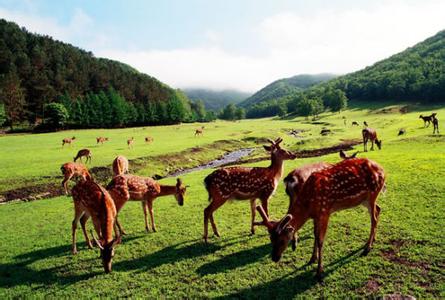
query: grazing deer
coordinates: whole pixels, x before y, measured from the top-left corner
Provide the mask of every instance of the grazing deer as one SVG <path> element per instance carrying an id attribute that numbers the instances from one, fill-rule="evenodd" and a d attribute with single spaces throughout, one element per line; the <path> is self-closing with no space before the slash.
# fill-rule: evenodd
<path id="1" fill-rule="evenodd" d="M 289 209 L 287 215 L 277 222 L 270 221 L 266 213 L 261 206 L 256 206 L 263 219 L 263 224 L 267 227 L 272 244 L 272 260 L 278 262 L 294 235 L 309 219 L 313 219 L 314 225 L 314 244 L 312 256 L 309 263 L 313 263 L 318 259 L 317 279 L 321 282 L 323 273 L 322 256 L 323 245 L 328 225 L 330 215 L 336 211 L 355 207 L 361 204 L 368 208 L 371 218 L 371 231 L 363 253 L 364 255 L 368 254 L 375 239 L 376 229 L 381 209 L 375 202 L 385 183 L 384 169 L 376 163 L 367 159 L 357 158 L 342 161 L 329 168 L 313 173 L 307 180 L 298 196 Z"/>
<path id="2" fill-rule="evenodd" d="M 113 230 L 117 214 L 114 202 L 110 195 L 103 187 L 91 180 L 86 181 L 80 181 L 73 187 L 72 192 L 74 202 L 75 216 L 72 225 L 72 253 L 77 255 L 76 236 L 77 225 L 80 219 L 81 226 L 86 240 L 88 248 L 92 249 L 92 245 L 87 233 L 85 225 L 90 216 L 92 218 L 95 231 L 99 237 L 99 241 L 95 238 L 93 232 L 91 232 L 94 241 L 100 249 L 102 261 L 104 268 L 106 274 L 112 271 L 112 259 L 114 255 L 114 247 L 122 241 L 120 235 L 113 239 Z"/>
<path id="3" fill-rule="evenodd" d="M 238 166 L 234 167 L 221 168 L 213 172 L 204 179 L 205 186 L 208 192 L 210 204 L 204 211 L 204 241 L 207 242 L 208 234 L 208 222 L 210 221 L 214 234 L 219 237 L 216 225 L 213 218 L 213 212 L 216 210 L 228 200 L 233 199 L 245 200 L 249 199 L 251 206 L 251 234 L 255 233 L 254 224 L 255 226 L 255 202 L 258 197 L 267 214 L 268 210 L 268 201 L 276 189 L 283 172 L 283 161 L 296 159 L 296 155 L 280 147 L 281 140 L 283 139 L 279 138 L 274 141 L 269 140 L 272 146 L 263 146 L 271 154 L 271 165 L 268 167 L 242 167 Z"/>
<path id="4" fill-rule="evenodd" d="M 358 122 L 354 121 L 352 122 L 352 126 L 359 126 Z"/>
<path id="5" fill-rule="evenodd" d="M 364 146 L 364 152 L 367 152 L 367 144 L 369 139 L 371 142 L 371 149 L 369 150 L 373 151 L 374 149 L 374 143 L 376 144 L 379 150 L 380 150 L 382 145 L 382 141 L 377 138 L 377 134 L 375 129 L 369 128 L 364 128 L 362 131 L 363 142 Z"/>
<path id="6" fill-rule="evenodd" d="M 63 148 L 65 144 L 69 144 L 71 147 L 71 143 L 77 138 L 74 136 L 71 138 L 64 138 L 62 141 L 62 146 Z"/>
<path id="7" fill-rule="evenodd" d="M 424 121 L 424 127 L 429 127 L 431 123 L 437 114 L 438 113 L 433 113 L 429 116 L 425 116 L 421 115 L 418 117 Z"/>
<path id="8" fill-rule="evenodd" d="M 122 175 L 129 172 L 129 163 L 127 158 L 123 156 L 119 155 L 114 160 L 112 166 L 114 176 Z"/>
<path id="9" fill-rule="evenodd" d="M 369 127 L 367 122 L 365 120 L 363 123 L 365 127 Z"/>
<path id="10" fill-rule="evenodd" d="M 344 159 L 342 160 L 348 159 L 352 159 L 357 157 L 355 156 L 359 153 L 358 151 L 354 153 L 351 155 L 346 154 L 343 150 L 340 150 L 339 154 L 340 158 Z"/>
<path id="11" fill-rule="evenodd" d="M 406 130 L 404 128 L 400 128 L 402 129 L 399 129 L 398 136 L 406 134 Z"/>
<path id="12" fill-rule="evenodd" d="M 104 142 L 109 140 L 109 138 L 107 137 L 98 137 L 96 138 L 97 144 L 101 143 L 103 145 Z"/>
<path id="13" fill-rule="evenodd" d="M 181 179 L 178 178 L 176 185 L 162 185 L 151 178 L 132 175 L 118 175 L 108 184 L 107 189 L 110 193 L 115 201 L 118 212 L 127 200 L 142 201 L 142 207 L 144 212 L 145 228 L 148 233 L 149 229 L 147 214 L 147 209 L 149 213 L 151 221 L 151 230 L 156 233 L 156 229 L 153 212 L 153 202 L 156 198 L 169 195 L 174 195 L 179 205 L 183 206 L 187 186 L 183 186 Z M 120 194 L 123 194 L 122 190 L 128 190 L 128 197 L 124 196 L 114 196 L 117 188 Z M 118 220 L 117 225 L 122 233 L 125 234 Z"/>
<path id="14" fill-rule="evenodd" d="M 196 129 L 195 132 L 195 136 L 203 135 L 204 128 L 206 127 L 202 126 L 201 127 L 201 128 Z"/>
<path id="15" fill-rule="evenodd" d="M 65 194 L 68 195 L 67 186 L 68 181 L 73 177 L 75 176 L 77 177 L 81 177 L 84 181 L 92 179 L 90 174 L 87 168 L 82 164 L 70 162 L 66 163 L 61 166 L 61 170 L 64 176 L 62 183 L 63 188 L 64 186 Z"/>
<path id="16" fill-rule="evenodd" d="M 134 141 L 134 137 L 130 137 L 132 138 L 127 140 L 127 144 L 128 148 L 132 148 L 133 146 Z"/>
<path id="17" fill-rule="evenodd" d="M 146 137 L 145 136 L 145 141 L 146 143 L 150 143 L 154 141 L 153 137 L 148 137 L 150 136 Z"/>
<path id="18" fill-rule="evenodd" d="M 432 121 L 434 129 L 433 130 L 433 134 L 437 133 L 436 132 L 436 130 L 439 135 L 439 132 L 438 119 L 435 117 L 435 113 L 432 120 Z"/>
<path id="19" fill-rule="evenodd" d="M 91 152 L 90 150 L 85 148 L 86 149 L 83 149 L 79 150 L 76 156 L 75 158 L 74 156 L 74 161 L 75 163 L 77 159 L 81 159 L 79 160 L 82 161 L 82 157 L 86 157 L 86 162 L 87 164 L 89 160 L 91 164 L 91 159 L 92 157 Z"/>

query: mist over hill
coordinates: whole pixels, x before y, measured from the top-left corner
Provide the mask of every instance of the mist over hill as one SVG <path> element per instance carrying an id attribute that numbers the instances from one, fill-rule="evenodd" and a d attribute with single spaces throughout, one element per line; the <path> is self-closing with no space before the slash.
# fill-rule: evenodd
<path id="1" fill-rule="evenodd" d="M 183 89 L 184 93 L 193 101 L 202 100 L 204 104 L 206 109 L 214 111 L 218 111 L 224 107 L 229 104 L 237 104 L 249 97 L 251 93 L 242 92 L 237 90 L 232 90 L 230 89 L 218 91 L 209 89 L 201 88 L 187 88 Z"/>

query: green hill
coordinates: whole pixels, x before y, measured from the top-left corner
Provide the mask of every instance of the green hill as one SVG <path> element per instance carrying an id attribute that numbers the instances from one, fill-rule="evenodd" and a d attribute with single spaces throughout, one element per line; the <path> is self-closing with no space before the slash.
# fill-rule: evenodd
<path id="1" fill-rule="evenodd" d="M 239 104 L 239 106 L 247 108 L 253 105 L 271 101 L 276 100 L 280 98 L 285 97 L 308 88 L 318 83 L 326 81 L 331 79 L 336 76 L 332 74 L 317 74 L 313 75 L 307 74 L 302 74 L 287 78 L 281 79 L 273 82 L 260 90 L 244 101 Z"/>
<path id="2" fill-rule="evenodd" d="M 173 122 L 182 121 L 189 114 L 177 113 L 168 107 L 168 103 L 172 101 L 184 106 L 180 109 L 190 111 L 189 101 L 185 95 L 150 76 L 139 72 L 126 64 L 103 58 L 96 58 L 93 54 L 63 42 L 57 41 L 50 37 L 31 33 L 12 22 L 0 18 L 0 104 L 4 103 L 10 119 L 17 123 L 27 120 L 31 122 L 44 117 L 44 104 L 60 100 L 61 96 L 73 99 L 82 99 L 89 95 L 94 95 L 113 89 L 128 102 L 138 108 L 139 119 L 144 120 L 143 114 L 149 115 L 149 110 L 157 109 L 164 114 L 158 114 L 157 119 L 151 122 L 165 123 L 163 119 L 172 114 L 181 115 Z M 148 107 L 160 104 L 166 107 Z"/>
<path id="3" fill-rule="evenodd" d="M 227 90 L 217 91 L 208 89 L 198 88 L 189 88 L 183 90 L 186 95 L 193 101 L 202 100 L 204 104 L 206 109 L 214 111 L 218 111 L 223 108 L 227 105 L 232 103 L 237 104 L 244 100 L 252 94 L 234 90 Z"/>
<path id="4" fill-rule="evenodd" d="M 320 84 L 317 88 L 322 88 L 328 86 L 341 89 L 345 92 L 348 98 L 354 100 L 380 101 L 395 100 L 412 101 L 437 102 L 445 100 L 445 31 L 440 31 L 439 33 L 409 48 L 404 51 L 376 63 L 359 71 L 338 77 L 324 84 Z"/>

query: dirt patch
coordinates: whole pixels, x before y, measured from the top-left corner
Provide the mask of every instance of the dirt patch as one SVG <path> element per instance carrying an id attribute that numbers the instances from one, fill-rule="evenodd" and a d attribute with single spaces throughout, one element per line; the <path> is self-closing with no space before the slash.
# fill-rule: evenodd
<path id="1" fill-rule="evenodd" d="M 413 268 L 417 268 L 421 270 L 423 274 L 427 274 L 430 269 L 429 263 L 421 261 L 416 262 L 412 261 L 407 258 L 400 255 L 400 249 L 409 243 L 411 241 L 396 239 L 398 240 L 391 240 L 392 249 L 386 250 L 381 250 L 381 255 L 387 260 L 391 262 L 404 265 Z"/>
<path id="2" fill-rule="evenodd" d="M 377 293 L 380 287 L 380 283 L 377 281 L 373 279 L 371 279 L 366 283 L 365 288 L 368 293 L 372 293 L 373 294 Z"/>
<path id="3" fill-rule="evenodd" d="M 404 106 L 399 106 L 384 108 L 375 111 L 372 113 L 381 114 L 385 114 L 396 113 L 405 114 L 411 111 L 411 106 L 407 105 Z"/>
<path id="4" fill-rule="evenodd" d="M 0 203 L 4 203 L 12 201 L 30 201 L 59 196 L 63 194 L 63 191 L 60 184 L 59 185 L 55 184 L 39 184 L 41 185 L 28 186 L 4 192 L 0 196 Z"/>

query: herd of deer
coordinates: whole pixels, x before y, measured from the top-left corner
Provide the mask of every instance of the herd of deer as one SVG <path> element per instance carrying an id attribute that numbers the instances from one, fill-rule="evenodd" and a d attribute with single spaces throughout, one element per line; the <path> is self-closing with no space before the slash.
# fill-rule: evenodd
<path id="1" fill-rule="evenodd" d="M 269 140 L 270 145 L 263 146 L 270 155 L 271 164 L 267 167 L 224 167 L 216 170 L 206 177 L 204 181 L 210 203 L 204 210 L 204 242 L 208 243 L 208 226 L 209 220 L 215 236 L 220 236 L 212 214 L 226 202 L 232 199 L 249 200 L 251 209 L 251 234 L 255 234 L 255 226 L 266 226 L 272 243 L 272 260 L 278 261 L 289 243 L 296 249 L 298 230 L 311 218 L 314 223 L 314 247 L 310 263 L 318 262 L 317 277 L 321 281 L 323 271 L 322 258 L 323 245 L 330 215 L 335 211 L 354 207 L 361 204 L 368 208 L 371 218 L 371 232 L 363 254 L 369 253 L 374 241 L 380 210 L 376 202 L 377 197 L 385 184 L 384 170 L 377 163 L 365 158 L 356 158 L 356 153 L 350 156 L 340 153 L 343 160 L 336 164 L 318 163 L 304 166 L 291 171 L 284 180 L 286 191 L 290 199 L 288 213 L 279 221 L 269 220 L 268 204 L 282 177 L 284 160 L 295 160 L 296 155 L 280 147 L 282 139 L 278 137 L 275 141 Z M 112 166 L 114 177 L 105 188 L 95 182 L 85 166 L 79 163 L 71 162 L 64 164 L 61 169 L 64 175 L 63 186 L 67 193 L 67 181 L 74 176 L 81 178 L 72 189 L 72 196 L 74 201 L 75 215 L 72 225 L 72 253 L 77 254 L 76 239 L 76 231 L 79 220 L 88 248 L 94 247 L 85 226 L 87 221 L 91 216 L 97 237 L 91 232 L 92 239 L 100 250 L 102 262 L 106 273 L 111 272 L 114 247 L 122 241 L 122 237 L 125 233 L 118 219 L 119 212 L 127 201 L 132 200 L 141 201 L 145 220 L 145 229 L 149 232 L 149 224 L 147 218 L 147 210 L 150 216 L 151 230 L 156 231 L 153 213 L 153 201 L 159 196 L 174 195 L 179 205 L 183 206 L 186 188 L 178 177 L 175 185 L 163 185 L 151 178 L 132 175 L 128 173 L 128 159 L 119 155 L 113 162 Z M 255 223 L 256 210 L 263 220 Z M 255 205 L 258 198 L 261 205 Z"/>

